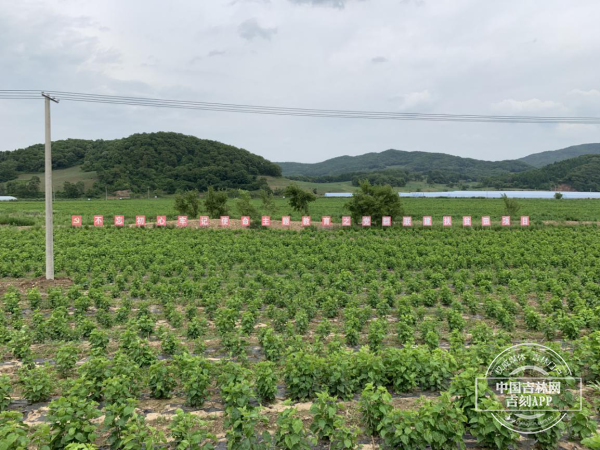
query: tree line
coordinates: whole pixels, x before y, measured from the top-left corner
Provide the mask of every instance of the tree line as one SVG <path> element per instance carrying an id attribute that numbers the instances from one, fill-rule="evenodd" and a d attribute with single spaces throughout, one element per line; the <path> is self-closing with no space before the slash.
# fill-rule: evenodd
<path id="1" fill-rule="evenodd" d="M 541 168 L 528 171 L 527 172 L 487 178 L 483 184 L 500 189 L 512 188 L 513 189 L 528 189 L 551 190 L 563 185 L 571 189 L 578 191 L 600 191 L 600 155 L 586 155 L 562 161 Z"/>
<path id="2" fill-rule="evenodd" d="M 383 217 L 399 218 L 405 214 L 401 200 L 397 192 L 389 185 L 380 186 L 371 184 L 368 180 L 362 180 L 359 188 L 345 205 L 351 216 L 354 223 L 359 224 L 363 216 L 369 216 L 374 225 L 381 225 Z M 219 191 L 210 186 L 204 198 L 203 206 L 198 191 L 189 191 L 177 194 L 175 201 L 175 210 L 181 214 L 197 218 L 202 206 L 208 212 L 209 216 L 214 218 L 228 215 L 230 211 L 229 196 L 226 191 Z M 304 190 L 293 184 L 286 187 L 282 192 L 293 210 L 304 215 L 310 215 L 310 205 L 318 198 L 313 192 Z M 240 189 L 234 204 L 235 212 L 242 216 L 247 216 L 251 218 L 251 223 L 259 227 L 261 216 L 259 210 L 253 205 L 251 193 Z M 278 209 L 274 201 L 273 190 L 262 189 L 259 193 L 261 201 L 261 210 L 271 215 L 275 214 Z M 521 208 L 520 202 L 516 199 L 502 195 L 506 216 L 515 217 Z"/>
<path id="3" fill-rule="evenodd" d="M 28 180 L 14 180 L 0 185 L 0 195 L 9 195 L 14 196 L 20 199 L 36 199 L 44 197 L 44 193 L 41 189 L 41 179 L 37 176 L 33 176 Z M 57 186 L 55 190 L 55 196 L 59 198 L 64 198 L 75 199 L 85 197 L 97 197 L 98 195 L 94 189 L 86 190 L 83 181 L 73 182 L 66 181 L 61 186 Z"/>
<path id="4" fill-rule="evenodd" d="M 390 185 L 381 186 L 373 185 L 367 180 L 363 180 L 359 189 L 345 205 L 350 212 L 354 222 L 358 224 L 362 216 L 371 216 L 373 223 L 380 225 L 383 216 L 400 217 L 404 213 L 400 198 Z M 283 190 L 283 194 L 287 200 L 290 207 L 295 211 L 309 216 L 310 204 L 314 202 L 317 197 L 313 192 L 304 190 L 293 184 L 288 186 Z M 228 197 L 227 192 L 209 188 L 204 198 L 204 208 L 211 217 L 226 216 L 229 212 Z M 189 191 L 176 195 L 175 208 L 180 214 L 197 217 L 202 205 L 198 191 Z M 240 190 L 235 203 L 235 210 L 241 216 L 247 216 L 252 219 L 252 223 L 260 224 L 260 214 L 258 210 L 253 204 L 251 195 L 248 191 Z M 260 195 L 262 210 L 274 215 L 277 211 L 272 190 L 262 189 Z"/>
<path id="5" fill-rule="evenodd" d="M 91 197 L 103 195 L 105 191 L 126 190 L 136 193 L 146 192 L 149 188 L 171 194 L 176 193 L 178 189 L 204 191 L 210 186 L 220 189 L 232 188 L 255 191 L 267 187 L 265 176 L 281 176 L 280 166 L 248 151 L 215 141 L 201 139 L 177 133 L 160 132 L 136 134 L 123 139 L 90 141 L 72 139 L 53 142 L 53 169 L 58 170 L 78 166 L 85 172 L 97 172 L 98 180 L 86 195 Z M 15 182 L 21 173 L 42 173 L 44 162 L 44 148 L 42 144 L 12 151 L 0 152 L 0 183 Z M 30 196 L 20 185 L 3 186 L 5 190 L 11 188 Z"/>

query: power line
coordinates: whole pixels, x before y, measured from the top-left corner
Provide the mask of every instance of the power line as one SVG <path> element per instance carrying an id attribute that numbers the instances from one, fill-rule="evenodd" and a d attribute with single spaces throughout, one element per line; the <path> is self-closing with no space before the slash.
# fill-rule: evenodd
<path id="1" fill-rule="evenodd" d="M 579 124 L 600 124 L 600 117 L 529 116 L 480 115 L 468 114 L 444 114 L 387 112 L 352 110 L 319 109 L 280 107 L 258 105 L 236 104 L 194 101 L 190 100 L 173 100 L 125 96 L 114 96 L 63 91 L 44 91 L 65 101 L 89 103 L 182 109 L 218 112 L 228 112 L 248 114 L 327 118 L 383 120 L 458 122 L 497 123 L 521 123 L 556 124 L 560 123 Z M 40 91 L 32 90 L 0 90 L 0 99 L 4 100 L 17 99 L 39 99 Z"/>
<path id="2" fill-rule="evenodd" d="M 40 100 L 40 91 L 22 90 L 0 90 L 0 99 L 31 99 Z"/>

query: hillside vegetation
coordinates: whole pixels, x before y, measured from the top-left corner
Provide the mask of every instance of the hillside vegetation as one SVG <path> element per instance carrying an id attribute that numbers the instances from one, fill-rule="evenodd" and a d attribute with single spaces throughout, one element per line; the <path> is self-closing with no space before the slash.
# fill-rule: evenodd
<path id="1" fill-rule="evenodd" d="M 513 174 L 487 179 L 484 184 L 500 188 L 535 189 L 540 189 L 547 190 L 555 188 L 562 190 L 589 191 L 600 191 L 600 155 L 585 155 L 578 157 L 562 161 L 540 168 L 517 174 Z"/>
<path id="2" fill-rule="evenodd" d="M 584 155 L 591 154 L 600 154 L 600 143 L 591 143 L 589 144 L 585 144 L 573 146 L 558 150 L 551 151 L 547 151 L 530 155 L 518 160 L 539 168 L 554 163 Z"/>
<path id="3" fill-rule="evenodd" d="M 81 166 L 74 166 L 69 168 L 53 170 L 53 185 L 56 191 L 63 188 L 65 181 L 73 184 L 82 183 L 85 191 L 93 188 L 94 184 L 98 179 L 96 172 L 90 171 L 86 172 L 81 169 Z M 16 181 L 21 182 L 30 180 L 32 177 L 36 177 L 40 178 L 40 184 L 39 188 L 41 193 L 45 192 L 44 179 L 44 174 L 43 173 L 23 173 L 19 175 Z"/>
<path id="4" fill-rule="evenodd" d="M 243 189 L 253 191 L 268 187 L 274 189 L 283 188 L 292 183 L 315 192 L 353 192 L 363 179 L 374 185 L 388 185 L 401 190 L 436 190 L 457 187 L 461 189 L 478 188 L 553 189 L 596 190 L 600 189 L 600 172 L 595 158 L 578 159 L 584 153 L 600 156 L 600 144 L 586 144 L 530 155 L 519 160 L 485 161 L 439 153 L 392 150 L 355 156 L 343 156 L 312 164 L 287 162 L 273 163 L 248 151 L 218 142 L 170 132 L 136 134 L 117 140 L 92 140 L 70 139 L 53 142 L 54 188 L 59 196 L 70 198 L 104 196 L 106 191 L 129 190 L 135 193 L 173 194 L 178 191 L 194 190 L 206 191 L 209 186 L 219 189 Z M 8 194 L 23 198 L 35 198 L 43 195 L 44 145 L 38 144 L 22 149 L 0 152 L 0 194 Z M 553 165 L 564 160 L 562 165 Z"/>
<path id="5" fill-rule="evenodd" d="M 412 152 L 396 150 L 388 150 L 380 153 L 369 153 L 357 156 L 343 156 L 312 164 L 282 162 L 277 164 L 281 167 L 284 176 L 293 175 L 317 176 L 338 175 L 354 172 L 377 171 L 388 169 L 398 169 L 425 174 L 436 171 L 442 171 L 448 176 L 467 181 L 476 181 L 484 178 L 509 172 L 524 172 L 533 167 L 523 161 L 484 161 L 470 158 L 466 158 L 440 153 L 418 152 Z"/>
<path id="6" fill-rule="evenodd" d="M 96 190 L 122 190 L 129 189 L 135 192 L 145 192 L 148 188 L 173 193 L 179 190 L 197 189 L 204 190 L 209 186 L 217 188 L 238 188 L 254 190 L 267 185 L 261 176 L 280 176 L 281 172 L 278 166 L 261 157 L 242 149 L 218 142 L 170 132 L 135 134 L 124 139 L 91 141 L 71 139 L 53 142 L 53 169 L 64 169 L 80 165 L 84 172 L 97 172 L 98 180 L 94 185 Z M 0 152 L 0 182 L 15 180 L 23 173 L 38 173 L 43 171 L 43 145 L 39 144 L 9 152 Z"/>

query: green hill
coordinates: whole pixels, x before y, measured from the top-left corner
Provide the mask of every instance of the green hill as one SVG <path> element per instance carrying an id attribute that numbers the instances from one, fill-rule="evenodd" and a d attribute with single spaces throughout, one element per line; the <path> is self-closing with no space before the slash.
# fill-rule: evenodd
<path id="1" fill-rule="evenodd" d="M 285 162 L 277 163 L 281 168 L 284 176 L 295 175 L 316 176 L 339 175 L 354 172 L 377 171 L 389 169 L 402 169 L 409 172 L 426 173 L 434 171 L 456 174 L 463 180 L 479 180 L 484 178 L 509 172 L 524 172 L 533 167 L 523 161 L 484 161 L 470 158 L 466 158 L 440 153 L 418 152 L 412 152 L 396 150 L 388 150 L 380 153 L 369 153 L 357 156 L 342 156 L 313 164 L 293 163 Z"/>
<path id="2" fill-rule="evenodd" d="M 538 169 L 534 169 L 526 172 L 515 174 L 510 174 L 491 178 L 485 181 L 485 184 L 499 188 L 534 189 L 550 190 L 555 188 L 559 190 L 594 191 L 600 191 L 600 155 L 586 155 L 550 164 Z"/>
<path id="3" fill-rule="evenodd" d="M 588 154 L 600 154 L 600 143 L 591 143 L 589 144 L 585 144 L 573 146 L 558 150 L 541 152 L 541 153 L 532 154 L 518 160 L 538 168 L 557 162 Z"/>
<path id="4" fill-rule="evenodd" d="M 97 173 L 92 171 L 84 172 L 81 168 L 81 166 L 74 166 L 69 168 L 53 170 L 53 185 L 55 190 L 62 190 L 65 182 L 74 183 L 82 183 L 85 191 L 93 188 L 94 183 L 98 181 L 98 177 Z M 23 173 L 19 175 L 16 181 L 27 182 L 33 177 L 37 176 L 40 180 L 39 190 L 42 194 L 45 190 L 44 181 L 44 172 L 40 173 Z"/>
<path id="5" fill-rule="evenodd" d="M 281 176 L 281 171 L 278 166 L 263 158 L 248 151 L 218 142 L 170 132 L 135 134 L 126 138 L 113 140 L 79 140 L 71 139 L 53 142 L 53 168 L 59 170 L 80 166 L 84 172 L 97 172 L 97 181 L 94 185 L 96 190 L 104 192 L 105 186 L 109 191 L 130 189 L 134 192 L 146 192 L 147 188 L 173 193 L 180 189 L 184 190 L 193 189 L 205 190 L 209 185 L 218 188 L 237 188 L 254 190 L 266 185 L 261 176 Z M 44 157 L 42 143 L 22 149 L 0 152 L 0 183 L 14 180 L 25 174 L 35 174 L 43 171 Z"/>

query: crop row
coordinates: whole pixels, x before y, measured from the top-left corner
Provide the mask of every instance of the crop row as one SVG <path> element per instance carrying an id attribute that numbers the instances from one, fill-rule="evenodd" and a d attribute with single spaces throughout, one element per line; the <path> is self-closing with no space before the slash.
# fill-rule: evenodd
<path id="1" fill-rule="evenodd" d="M 81 215 L 73 215 L 71 218 L 71 226 L 78 227 L 84 225 Z M 177 227 L 187 227 L 189 222 L 187 216 L 177 216 Z M 373 224 L 371 216 L 361 216 L 360 225 L 364 227 L 369 227 Z M 100 215 L 94 215 L 92 224 L 95 226 L 104 226 L 104 216 Z M 403 216 L 401 223 L 403 227 L 413 227 L 413 218 L 410 216 Z M 124 226 L 126 222 L 125 216 L 115 215 L 114 220 L 114 226 Z M 204 227 L 210 227 L 210 216 L 200 216 L 199 221 L 199 226 Z M 321 219 L 321 226 L 326 227 L 331 227 L 333 223 L 331 216 L 323 216 Z M 219 223 L 221 227 L 229 227 L 231 223 L 229 216 L 220 216 Z M 249 227 L 252 223 L 251 217 L 247 216 L 242 216 L 239 221 L 241 226 Z M 351 227 L 352 223 L 352 217 L 348 216 L 341 216 L 341 226 Z M 422 226 L 428 227 L 433 226 L 433 221 L 432 216 L 424 216 L 421 222 Z M 492 220 L 490 216 L 485 216 L 481 218 L 481 227 L 487 227 L 492 226 Z M 156 216 L 156 226 L 167 226 L 167 216 Z M 260 225 L 264 227 L 271 226 L 271 216 L 262 216 L 260 220 Z M 302 216 L 300 224 L 304 227 L 308 227 L 312 225 L 311 216 Z M 392 217 L 388 216 L 382 216 L 382 227 L 390 227 L 393 223 Z M 146 216 L 135 216 L 135 225 L 140 226 L 146 226 Z M 441 224 L 445 227 L 452 227 L 452 216 L 443 216 Z M 472 226 L 472 216 L 462 216 L 462 223 L 463 227 L 468 227 Z M 291 216 L 283 216 L 281 219 L 281 226 L 288 227 L 291 225 Z M 503 216 L 500 223 L 503 226 L 511 226 L 511 216 Z M 520 216 L 520 226 L 529 226 L 529 216 Z"/>
<path id="2" fill-rule="evenodd" d="M 502 449 L 522 445 L 524 441 L 500 426 L 488 415 L 473 412 L 474 380 L 503 348 L 524 340 L 543 343 L 560 352 L 576 374 L 590 386 L 600 380 L 600 244 L 594 227 L 537 227 L 492 233 L 477 229 L 446 233 L 443 229 L 335 230 L 325 234 L 309 229 L 297 234 L 274 230 L 247 232 L 167 228 L 158 232 L 141 228 L 93 227 L 85 233 L 65 226 L 56 230 L 56 286 L 34 278 L 43 272 L 44 233 L 42 229 L 0 229 L 1 310 L 0 338 L 7 377 L 0 384 L 7 412 L 0 417 L 0 431 L 59 449 L 71 441 L 120 448 L 147 448 L 152 444 L 182 448 L 217 445 L 216 440 L 227 442 L 230 449 L 274 447 L 292 450 L 320 445 L 351 449 L 368 439 L 389 448 L 456 448 L 472 435 L 484 447 Z M 586 387 L 583 411 L 570 414 L 562 425 L 536 437 L 538 448 L 555 448 L 560 438 L 578 441 L 595 431 L 598 395 Z M 168 424 L 152 418 L 144 411 L 156 412 L 156 401 L 172 404 L 183 411 L 168 416 Z M 435 398 L 405 405 L 402 396 L 424 393 Z M 44 417 L 42 423 L 32 421 L 31 408 Z M 313 402 L 308 416 L 302 409 L 303 402 Z"/>
<path id="3" fill-rule="evenodd" d="M 166 199 L 107 201 L 100 200 L 86 201 L 54 201 L 54 218 L 56 224 L 70 225 L 72 214 L 82 215 L 83 222 L 92 224 L 94 215 L 103 215 L 106 221 L 113 221 L 114 215 L 122 215 L 126 217 L 126 223 L 133 223 L 136 215 L 151 217 L 165 215 L 168 220 L 177 220 L 178 213 L 174 210 L 174 200 Z M 448 199 L 426 198 L 403 198 L 402 204 L 407 216 L 417 217 L 432 216 L 434 221 L 441 222 L 444 215 L 453 217 L 472 216 L 474 222 L 485 216 L 498 217 L 506 215 L 503 202 L 499 199 Z M 582 221 L 600 221 L 600 211 L 597 200 L 563 200 L 523 199 L 518 201 L 521 206 L 520 215 L 529 216 L 538 221 L 563 221 L 567 220 Z M 0 216 L 20 217 L 32 220 L 39 225 L 44 223 L 44 203 L 37 201 L 21 202 L 4 202 L 0 204 Z M 335 220 L 349 214 L 344 207 L 347 199 L 318 198 L 310 207 L 310 215 L 315 217 L 330 216 Z M 290 216 L 293 221 L 300 221 L 302 215 L 292 210 L 285 199 L 275 198 L 276 212 L 264 210 L 259 200 L 253 200 L 252 204 L 258 211 L 260 215 L 268 215 L 275 219 L 279 219 L 283 216 Z M 238 212 L 235 205 L 235 199 L 231 199 L 228 204 L 231 217 Z M 201 209 L 202 214 L 208 213 Z"/>

